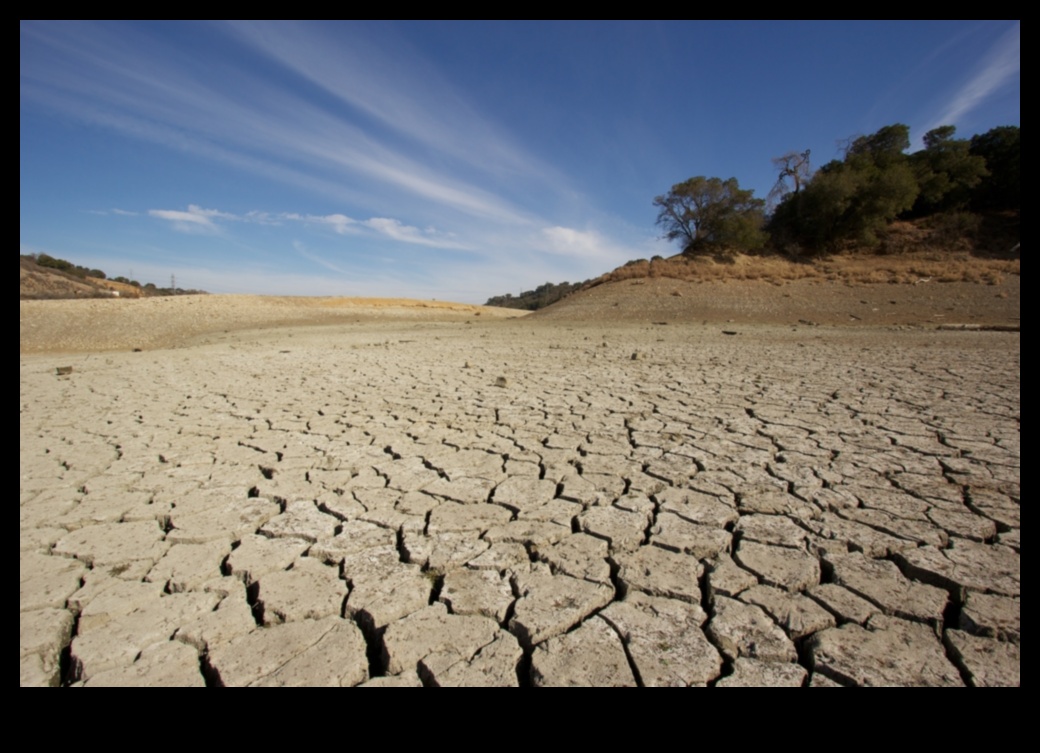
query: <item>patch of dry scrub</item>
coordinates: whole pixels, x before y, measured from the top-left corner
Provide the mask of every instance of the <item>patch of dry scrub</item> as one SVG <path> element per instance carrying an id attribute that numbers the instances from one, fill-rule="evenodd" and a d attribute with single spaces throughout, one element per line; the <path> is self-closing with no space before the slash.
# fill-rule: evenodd
<path id="1" fill-rule="evenodd" d="M 813 280 L 841 282 L 851 285 L 887 283 L 892 284 L 914 284 L 925 281 L 997 284 L 1007 275 L 1020 275 L 1020 259 L 985 259 L 973 257 L 967 252 L 917 252 L 909 254 L 842 254 L 820 259 L 795 259 L 779 256 L 754 256 L 739 254 L 721 257 L 686 257 L 681 255 L 665 259 L 658 257 L 652 260 L 636 260 L 591 281 L 588 288 L 606 283 L 649 278 L 665 278 L 696 282 L 718 282 L 758 280 L 780 285 L 797 280 Z"/>
<path id="2" fill-rule="evenodd" d="M 918 220 L 893 222 L 880 234 L 878 246 L 869 249 L 852 248 L 827 256 L 772 253 L 755 254 L 721 253 L 714 256 L 689 256 L 681 254 L 673 257 L 635 260 L 588 283 L 586 289 L 610 282 L 664 278 L 695 282 L 764 281 L 779 285 L 798 280 L 841 282 L 851 285 L 878 284 L 914 284 L 926 281 L 979 283 L 997 285 L 1008 275 L 1020 275 L 1019 226 L 1017 216 L 1000 213 L 982 216 L 965 212 L 951 212 Z"/>

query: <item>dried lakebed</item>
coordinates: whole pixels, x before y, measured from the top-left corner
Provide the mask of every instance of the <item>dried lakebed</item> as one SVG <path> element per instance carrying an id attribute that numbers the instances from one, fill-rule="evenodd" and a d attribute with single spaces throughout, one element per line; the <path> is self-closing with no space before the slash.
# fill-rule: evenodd
<path id="1" fill-rule="evenodd" d="M 20 358 L 20 682 L 25 685 L 858 685 L 1018 685 L 1020 674 L 1020 350 L 1018 333 L 857 330 L 770 326 L 658 326 L 569 326 L 520 320 L 503 322 L 366 322 L 217 335 L 186 348 Z"/>

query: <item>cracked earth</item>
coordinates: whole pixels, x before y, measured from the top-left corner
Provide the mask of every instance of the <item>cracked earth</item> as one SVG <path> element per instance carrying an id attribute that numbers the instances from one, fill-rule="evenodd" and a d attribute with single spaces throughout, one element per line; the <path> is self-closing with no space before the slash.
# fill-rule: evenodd
<path id="1" fill-rule="evenodd" d="M 1020 680 L 1020 376 L 1019 334 L 740 326 L 735 336 L 714 325 L 568 325 L 517 321 L 367 322 L 216 335 L 179 349 L 22 357 L 20 377 L 20 682 L 24 685 L 734 686 L 1018 685 Z"/>

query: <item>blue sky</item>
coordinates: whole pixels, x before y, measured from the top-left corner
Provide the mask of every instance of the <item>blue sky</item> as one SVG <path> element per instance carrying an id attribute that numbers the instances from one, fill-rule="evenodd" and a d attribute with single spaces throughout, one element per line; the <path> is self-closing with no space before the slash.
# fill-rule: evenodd
<path id="1" fill-rule="evenodd" d="M 20 251 L 49 254 L 139 280 L 224 292 L 307 295 L 401 296 L 480 302 L 492 295 L 596 276 L 631 259 L 678 251 L 660 239 L 652 198 L 694 175 L 733 177 L 763 199 L 777 178 L 770 158 L 810 148 L 816 167 L 840 155 L 838 141 L 900 121 L 910 126 L 915 150 L 927 129 L 952 123 L 961 137 L 1020 122 L 1020 24 L 1016 21 L 965 22 L 413 23 L 20 23 Z"/>

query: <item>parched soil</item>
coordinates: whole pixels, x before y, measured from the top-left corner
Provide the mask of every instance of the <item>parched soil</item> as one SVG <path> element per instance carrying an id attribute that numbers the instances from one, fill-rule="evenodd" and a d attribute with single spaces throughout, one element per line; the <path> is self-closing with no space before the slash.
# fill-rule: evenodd
<path id="1" fill-rule="evenodd" d="M 1020 333 L 1013 331 L 946 331 L 937 324 L 1017 325 L 1018 276 L 994 284 L 847 285 L 623 281 L 593 288 L 535 316 L 452 303 L 212 296 L 126 301 L 29 301 L 21 306 L 20 411 L 20 685 L 774 685 L 1020 685 Z"/>

